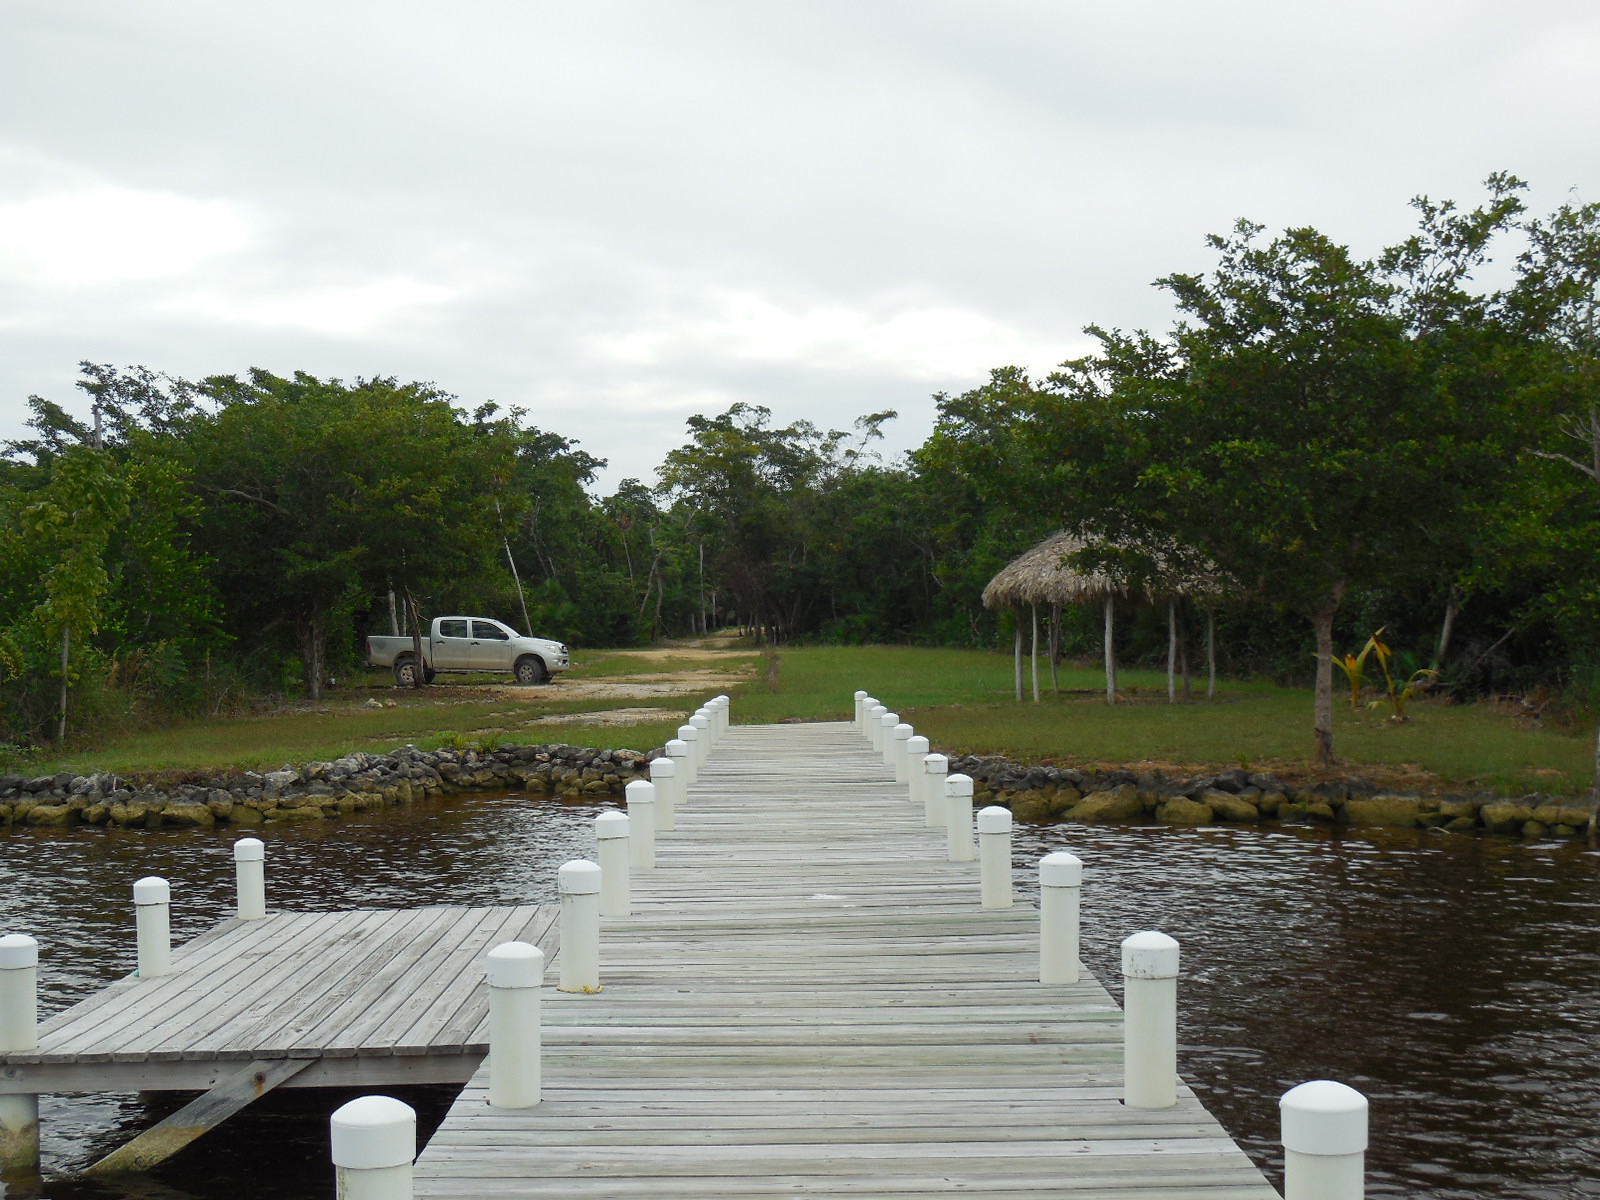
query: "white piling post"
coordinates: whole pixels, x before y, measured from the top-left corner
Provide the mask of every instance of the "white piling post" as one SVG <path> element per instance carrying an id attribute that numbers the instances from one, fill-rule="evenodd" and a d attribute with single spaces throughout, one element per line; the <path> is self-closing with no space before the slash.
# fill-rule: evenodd
<path id="1" fill-rule="evenodd" d="M 981 907 L 988 909 L 1003 909 L 1013 907 L 1012 852 L 1012 813 L 1000 805 L 989 805 L 978 811 L 976 818 L 979 846 Z"/>
<path id="2" fill-rule="evenodd" d="M 592 993 L 600 991 L 599 956 L 599 895 L 602 884 L 600 866 L 587 860 L 574 860 L 564 864 L 557 870 L 561 905 L 560 924 L 559 989 L 563 991 Z"/>
<path id="3" fill-rule="evenodd" d="M 974 860 L 973 833 L 973 811 L 972 806 L 973 780 L 965 774 L 948 774 L 945 780 L 945 824 L 947 835 L 948 862 L 967 862 Z"/>
<path id="4" fill-rule="evenodd" d="M 136 881 L 133 887 L 136 918 L 137 954 L 137 973 L 141 979 L 154 978 L 171 973 L 170 902 L 170 884 L 161 877 L 150 876 Z"/>
<path id="5" fill-rule="evenodd" d="M 336 1176 L 336 1193 L 340 1200 L 410 1200 L 413 1196 L 413 1163 L 416 1152 L 416 1114 L 410 1106 L 392 1097 L 373 1095 L 352 1100 L 334 1112 L 330 1120 L 331 1154 Z"/>
<path id="6" fill-rule="evenodd" d="M 894 771 L 895 781 L 904 785 L 909 782 L 908 765 L 908 743 L 914 735 L 914 728 L 909 723 L 900 722 L 891 729 L 892 741 L 889 756 Z"/>
<path id="7" fill-rule="evenodd" d="M 1074 984 L 1079 981 L 1080 929 L 1080 905 L 1083 863 L 1074 855 L 1065 851 L 1055 851 L 1044 856 L 1039 862 L 1040 906 L 1040 983 L 1048 985 Z"/>
<path id="8" fill-rule="evenodd" d="M 630 826 L 630 864 L 635 870 L 646 871 L 655 867 L 655 814 L 657 789 L 651 781 L 633 780 L 625 786 L 625 798 Z"/>
<path id="9" fill-rule="evenodd" d="M 695 728 L 698 740 L 697 751 L 698 757 L 696 766 L 703 766 L 709 757 L 713 742 L 710 718 L 702 712 L 698 712 L 689 719 L 689 724 Z"/>
<path id="10" fill-rule="evenodd" d="M 680 802 L 687 803 L 687 788 L 696 781 L 698 774 L 698 765 L 700 760 L 699 731 L 691 724 L 686 723 L 678 728 L 677 739 L 686 747 L 684 758 L 679 762 L 680 772 L 680 790 L 678 796 Z"/>
<path id="11" fill-rule="evenodd" d="M 857 729 L 861 729 L 863 714 L 863 703 L 868 697 L 868 692 L 857 689 L 854 694 L 854 714 L 853 723 Z"/>
<path id="12" fill-rule="evenodd" d="M 599 814 L 595 819 L 595 831 L 597 842 L 597 855 L 601 876 L 599 911 L 601 916 L 618 917 L 631 915 L 630 856 L 630 819 L 621 812 L 609 811 Z"/>
<path id="13" fill-rule="evenodd" d="M 674 763 L 675 771 L 671 780 L 672 797 L 668 817 L 672 823 L 664 825 L 660 824 L 658 810 L 658 829 L 675 829 L 675 812 L 686 803 L 688 786 L 692 779 L 692 751 L 689 743 L 679 738 L 674 738 L 665 743 L 665 754 Z"/>
<path id="14" fill-rule="evenodd" d="M 253 837 L 244 837 L 233 842 L 233 853 L 236 866 L 237 916 L 239 920 L 256 920 L 266 918 L 266 908 L 264 865 L 264 846 L 261 840 Z"/>
<path id="15" fill-rule="evenodd" d="M 881 703 L 874 697 L 868 696 L 862 702 L 859 724 L 859 732 L 871 742 L 870 731 L 871 723 L 874 719 L 871 711 Z"/>
<path id="16" fill-rule="evenodd" d="M 905 750 L 905 756 L 909 799 L 915 805 L 923 805 L 924 759 L 930 751 L 929 739 L 921 735 L 914 735 L 908 739 Z"/>
<path id="17" fill-rule="evenodd" d="M 730 715 L 731 699 L 725 694 L 720 694 L 713 699 L 718 725 L 719 735 L 728 732 L 730 725 Z"/>
<path id="18" fill-rule="evenodd" d="M 38 942 L 30 935 L 13 934 L 0 937 L 0 1053 L 25 1053 L 37 1049 Z M 0 1094 L 0 1171 L 22 1175 L 37 1175 L 40 1160 L 38 1096 L 33 1094 Z"/>
<path id="19" fill-rule="evenodd" d="M 944 829 L 946 821 L 946 782 L 948 771 L 948 757 L 942 754 L 932 753 L 922 759 L 923 778 L 922 790 L 924 805 L 925 827 L 929 829 Z"/>
<path id="20" fill-rule="evenodd" d="M 1176 1105 L 1176 987 L 1179 970 L 1179 943 L 1163 933 L 1149 931 L 1133 934 L 1121 943 L 1124 981 L 1124 1102 L 1127 1107 L 1146 1109 L 1166 1109 Z"/>
<path id="21" fill-rule="evenodd" d="M 1334 1081 L 1322 1080 L 1299 1084 L 1280 1099 L 1281 1136 L 1285 1151 L 1285 1200 L 1361 1200 L 1364 1195 L 1364 1155 L 1368 1145 L 1369 1103 L 1359 1091 Z"/>
<path id="22" fill-rule="evenodd" d="M 867 724 L 865 732 L 871 747 L 874 751 L 880 751 L 882 730 L 881 718 L 889 712 L 888 708 L 880 703 L 875 703 L 869 708 L 867 716 Z"/>
<path id="23" fill-rule="evenodd" d="M 894 747 L 893 729 L 899 724 L 899 714 L 892 712 L 886 712 L 879 717 L 879 738 L 876 748 L 885 766 L 892 769 L 893 762 L 892 755 Z"/>
<path id="24" fill-rule="evenodd" d="M 542 1085 L 540 992 L 545 972 L 545 955 L 538 947 L 516 940 L 494 947 L 487 955 L 490 1006 L 489 1105 L 502 1108 L 529 1108 L 540 1103 Z"/>

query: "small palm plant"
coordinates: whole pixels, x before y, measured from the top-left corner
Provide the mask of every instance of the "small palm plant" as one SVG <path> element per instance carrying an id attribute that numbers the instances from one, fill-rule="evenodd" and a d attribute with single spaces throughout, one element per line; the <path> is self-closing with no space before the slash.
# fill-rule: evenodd
<path id="1" fill-rule="evenodd" d="M 1361 695 L 1365 682 L 1365 667 L 1368 656 L 1380 646 L 1378 639 L 1385 629 L 1381 629 L 1367 640 L 1366 644 L 1357 655 L 1346 654 L 1342 659 L 1336 657 L 1331 660 L 1345 675 L 1350 686 L 1350 700 L 1352 712 L 1360 709 Z"/>
<path id="2" fill-rule="evenodd" d="M 1438 671 L 1426 668 L 1416 670 L 1398 687 L 1389 665 L 1394 656 L 1390 648 L 1377 639 L 1385 631 L 1381 629 L 1369 639 L 1369 645 L 1377 656 L 1384 678 L 1388 701 L 1394 710 L 1389 720 L 1396 723 L 1404 723 L 1410 720 L 1405 711 L 1406 703 L 1422 693 L 1432 679 L 1438 677 Z M 1385 701 L 1380 699 L 1371 703 L 1368 708 L 1380 708 Z"/>

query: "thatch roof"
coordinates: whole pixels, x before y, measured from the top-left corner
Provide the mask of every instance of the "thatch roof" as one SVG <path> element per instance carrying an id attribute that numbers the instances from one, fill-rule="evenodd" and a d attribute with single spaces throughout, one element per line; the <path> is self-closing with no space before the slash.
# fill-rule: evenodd
<path id="1" fill-rule="evenodd" d="M 997 609 L 1033 604 L 1067 604 L 1103 600 L 1106 596 L 1127 597 L 1132 593 L 1125 582 L 1099 571 L 1086 573 L 1063 563 L 1064 558 L 1085 548 L 1086 540 L 1072 533 L 1060 532 L 1044 540 L 1009 563 L 991 580 L 982 593 L 982 602 L 986 608 Z M 1161 595 L 1215 596 L 1226 589 L 1213 573 L 1173 581 L 1170 585 L 1154 590 Z"/>

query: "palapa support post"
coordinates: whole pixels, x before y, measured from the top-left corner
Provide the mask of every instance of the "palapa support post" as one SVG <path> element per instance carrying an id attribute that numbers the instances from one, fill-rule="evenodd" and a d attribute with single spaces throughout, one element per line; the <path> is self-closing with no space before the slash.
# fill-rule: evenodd
<path id="1" fill-rule="evenodd" d="M 29 935 L 11 934 L 0 937 L 0 1053 L 26 1053 L 37 1049 L 38 942 Z M 38 1096 L 33 1094 L 0 1095 L 0 1171 L 20 1176 L 37 1175 L 40 1162 L 40 1142 Z"/>
<path id="2" fill-rule="evenodd" d="M 875 751 L 881 751 L 881 741 L 882 731 L 881 718 L 889 712 L 888 708 L 880 702 L 872 705 L 867 712 L 867 722 L 865 731 L 871 748 Z"/>
<path id="3" fill-rule="evenodd" d="M 868 697 L 868 692 L 859 689 L 854 692 L 854 711 L 853 724 L 859 730 L 862 724 L 863 712 L 863 703 Z"/>
<path id="4" fill-rule="evenodd" d="M 909 800 L 914 804 L 919 805 L 923 803 L 923 784 L 925 776 L 923 761 L 930 750 L 929 740 L 923 735 L 914 735 L 907 740 L 905 754 Z"/>
<path id="5" fill-rule="evenodd" d="M 644 871 L 652 870 L 655 865 L 655 814 L 657 789 L 651 781 L 633 780 L 624 787 L 629 823 L 630 866 L 635 870 Z"/>
<path id="6" fill-rule="evenodd" d="M 894 743 L 893 730 L 900 722 L 898 713 L 885 711 L 879 718 L 879 736 L 876 748 L 886 768 L 892 768 Z"/>
<path id="7" fill-rule="evenodd" d="M 1124 981 L 1124 1102 L 1129 1108 L 1164 1109 L 1176 1105 L 1176 985 L 1179 972 L 1179 943 L 1160 932 L 1148 931 L 1133 934 L 1122 942 L 1122 962 Z"/>
<path id="8" fill-rule="evenodd" d="M 686 753 L 678 764 L 680 781 L 677 799 L 681 802 L 687 803 L 687 788 L 697 780 L 700 757 L 700 732 L 694 725 L 686 723 L 678 728 L 676 740 L 682 743 L 686 748 Z"/>
<path id="9" fill-rule="evenodd" d="M 253 837 L 243 837 L 233 843 L 233 854 L 236 866 L 237 920 L 262 920 L 266 915 L 266 905 L 264 863 L 264 845 L 261 840 Z"/>
<path id="10" fill-rule="evenodd" d="M 946 787 L 948 768 L 948 757 L 942 754 L 932 753 L 924 756 L 921 764 L 924 776 L 922 787 L 924 806 L 925 827 L 929 829 L 945 829 L 947 804 Z"/>
<path id="11" fill-rule="evenodd" d="M 1368 1144 L 1369 1104 L 1361 1092 L 1335 1081 L 1321 1080 L 1301 1084 L 1284 1094 L 1280 1101 L 1281 1137 L 1285 1152 L 1285 1200 L 1361 1200 L 1364 1195 L 1364 1156 Z"/>
<path id="12" fill-rule="evenodd" d="M 596 863 L 586 860 L 573 860 L 558 868 L 558 887 L 561 905 L 560 918 L 559 991 L 593 993 L 601 991 L 599 959 L 599 894 L 602 886 L 601 869 Z"/>
<path id="13" fill-rule="evenodd" d="M 136 918 L 137 954 L 137 973 L 140 979 L 149 979 L 169 974 L 171 969 L 170 904 L 171 885 L 164 878 L 152 876 L 135 881 L 133 888 Z"/>
<path id="14" fill-rule="evenodd" d="M 492 948 L 486 959 L 490 1002 L 489 1105 L 502 1108 L 527 1108 L 540 1104 L 542 1086 L 540 993 L 546 965 L 544 953 L 534 945 L 515 940 Z"/>
<path id="15" fill-rule="evenodd" d="M 949 774 L 945 780 L 945 824 L 947 835 L 948 862 L 966 862 L 974 860 L 972 799 L 973 793 L 973 780 L 965 774 Z"/>
<path id="16" fill-rule="evenodd" d="M 389 1096 L 373 1095 L 352 1100 L 333 1113 L 330 1122 L 331 1156 L 336 1176 L 336 1193 L 340 1200 L 412 1200 L 414 1193 L 413 1164 L 416 1153 L 416 1113 L 410 1106 Z"/>
<path id="17" fill-rule="evenodd" d="M 602 917 L 622 917 L 631 915 L 630 858 L 630 820 L 621 812 L 609 811 L 597 815 L 594 822 L 597 842 L 597 854 L 601 877 L 599 912 Z"/>
<path id="18" fill-rule="evenodd" d="M 1055 851 L 1044 856 L 1039 863 L 1040 905 L 1040 983 L 1047 985 L 1068 985 L 1078 983 L 1080 976 L 1080 905 L 1083 863 L 1077 856 L 1065 851 Z"/>
<path id="19" fill-rule="evenodd" d="M 901 722 L 895 725 L 891 731 L 891 747 L 888 754 L 894 773 L 896 783 L 905 784 L 909 781 L 908 766 L 908 743 L 914 735 L 914 728 L 909 723 Z"/>
<path id="20" fill-rule="evenodd" d="M 986 909 L 1005 909 L 1013 906 L 1013 891 L 1011 847 L 1013 822 L 1011 811 L 999 805 L 989 805 L 978 811 L 976 818 L 979 845 L 981 906 Z"/>

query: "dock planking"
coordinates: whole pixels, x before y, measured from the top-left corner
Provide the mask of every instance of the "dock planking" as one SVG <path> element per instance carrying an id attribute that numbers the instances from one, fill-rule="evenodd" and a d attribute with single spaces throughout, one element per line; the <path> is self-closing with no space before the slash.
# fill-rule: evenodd
<path id="1" fill-rule="evenodd" d="M 734 727 L 721 739 L 670 832 L 659 835 L 656 870 L 634 873 L 633 916 L 604 921 L 600 994 L 544 993 L 544 1102 L 514 1111 L 487 1105 L 487 1071 L 475 1073 L 416 1164 L 418 1197 L 604 1197 L 608 1200 L 783 1196 L 1002 1197 L 1069 1191 L 1075 1198 L 1265 1200 L 1278 1194 L 1184 1085 L 1173 1108 L 1151 1112 L 1122 1106 L 1121 1010 L 1087 972 L 1075 986 L 1047 987 L 1037 983 L 1037 913 L 1029 907 L 981 910 L 977 863 L 946 863 L 944 833 L 922 829 L 922 814 L 849 724 Z"/>

